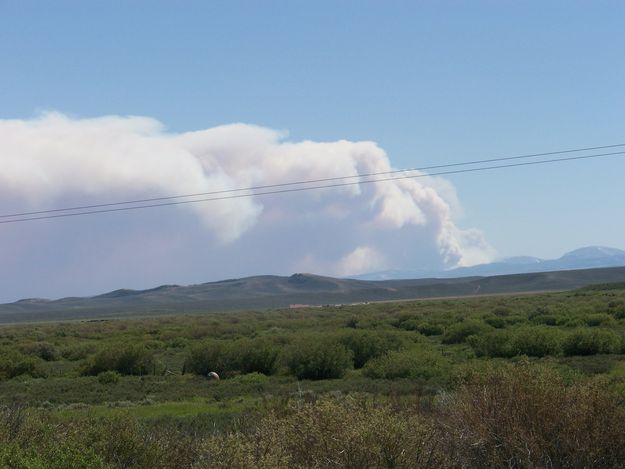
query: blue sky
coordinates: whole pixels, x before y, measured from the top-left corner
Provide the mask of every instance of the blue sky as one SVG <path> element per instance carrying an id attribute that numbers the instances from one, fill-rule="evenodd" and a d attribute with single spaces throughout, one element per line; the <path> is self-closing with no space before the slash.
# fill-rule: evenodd
<path id="1" fill-rule="evenodd" d="M 221 1 L 207 2 L 109 1 L 105 2 L 53 1 L 0 1 L 0 119 L 33 119 L 39 112 L 53 110 L 75 119 L 105 116 L 145 116 L 161 122 L 173 134 L 240 122 L 288 132 L 288 141 L 372 141 L 385 150 L 394 168 L 399 168 L 625 142 L 625 27 L 625 5 L 621 2 L 528 1 L 380 2 Z M 582 245 L 607 245 L 625 249 L 624 183 L 625 157 L 607 159 L 447 177 L 456 190 L 462 210 L 455 209 L 454 222 L 460 228 L 478 228 L 499 256 L 530 255 L 553 258 Z M 241 270 L 244 274 L 261 269 L 257 266 Z"/>

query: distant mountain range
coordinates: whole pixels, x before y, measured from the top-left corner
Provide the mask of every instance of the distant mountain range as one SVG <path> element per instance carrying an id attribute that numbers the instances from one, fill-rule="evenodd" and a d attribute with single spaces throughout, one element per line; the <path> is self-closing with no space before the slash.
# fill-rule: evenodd
<path id="1" fill-rule="evenodd" d="M 625 251 L 618 249 L 598 246 L 580 248 L 565 254 L 558 259 L 548 260 L 528 256 L 512 257 L 491 263 L 453 269 L 444 271 L 408 270 L 391 270 L 370 273 L 352 277 L 363 280 L 382 280 L 415 278 L 453 278 L 473 276 L 481 276 L 504 275 L 537 272 L 544 272 L 605 267 L 616 267 L 625 266 Z"/>
<path id="2" fill-rule="evenodd" d="M 308 274 L 295 274 L 289 277 L 273 276 L 260 276 L 214 282 L 188 286 L 166 285 L 147 290 L 118 290 L 92 297 L 70 297 L 57 300 L 27 299 L 13 303 L 0 305 L 0 323 L 12 323 L 34 321 L 54 321 L 84 319 L 100 319 L 110 317 L 129 317 L 202 312 L 220 312 L 274 308 L 287 308 L 295 304 L 304 305 L 348 304 L 367 302 L 442 297 L 566 290 L 597 284 L 625 282 L 625 267 L 619 267 L 479 277 L 441 278 L 377 281 L 346 279 L 339 279 Z M 583 251 L 569 257 L 572 261 L 585 256 Z"/>

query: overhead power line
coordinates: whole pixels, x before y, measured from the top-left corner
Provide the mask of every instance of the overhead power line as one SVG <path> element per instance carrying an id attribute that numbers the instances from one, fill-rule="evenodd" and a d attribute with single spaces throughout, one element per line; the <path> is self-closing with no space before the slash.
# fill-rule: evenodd
<path id="1" fill-rule="evenodd" d="M 33 216 L 11 219 L 0 220 L 0 224 L 5 224 L 47 219 L 62 218 L 102 213 L 108 213 L 178 205 L 252 197 L 341 187 L 405 179 L 412 179 L 435 176 L 477 172 L 482 171 L 544 164 L 625 155 L 625 151 L 613 152 L 524 162 L 459 169 L 423 174 L 406 174 L 388 177 L 336 183 L 322 185 L 269 190 L 262 192 L 257 192 L 241 194 L 231 193 L 245 190 L 250 191 L 255 188 L 240 189 L 228 191 L 216 191 L 208 194 L 218 194 L 226 192 L 232 192 L 228 195 L 190 200 L 182 200 L 150 204 L 119 207 L 67 213 L 49 214 L 65 210 L 78 210 L 78 208 L 58 209 L 36 212 L 26 212 L 22 215 L 2 215 L 3 218 L 40 214 L 42 216 Z M 316 181 L 331 181 L 359 177 L 366 177 L 376 175 L 402 173 L 414 171 L 418 169 L 408 169 L 363 175 L 321 179 Z M 314 181 L 307 181 L 270 185 L 272 186 L 260 186 L 256 188 L 270 188 L 309 183 Z M 502 161 L 521 158 L 528 158 L 535 155 L 523 155 L 525 156 L 494 159 L 490 161 Z M 463 163 L 455 163 L 447 165 L 439 165 L 440 168 L 459 166 Z M 119 205 L 131 202 L 120 202 L 112 204 L 102 204 L 96 207 Z M 566 153 L 579 150 L 566 150 L 559 152 L 552 152 L 541 155 Z M 625 146 L 625 144 L 621 144 L 594 148 L 605 148 Z M 158 198 L 156 199 L 145 199 L 145 201 L 166 200 L 171 198 Z M 469 162 L 464 165 L 476 164 L 478 162 Z M 81 208 L 90 208 L 95 206 L 84 206 Z M 189 197 L 192 195 L 175 197 Z"/>
<path id="2" fill-rule="evenodd" d="M 87 210 L 126 205 L 142 204 L 152 202 L 156 202 L 194 197 L 229 194 L 240 192 L 246 192 L 309 184 L 316 184 L 326 182 L 387 175 L 431 170 L 498 162 L 541 157 L 562 154 L 620 147 L 625 147 L 625 143 L 618 144 L 590 147 L 520 155 L 508 157 L 502 157 L 438 165 L 434 165 L 379 172 L 314 179 L 238 188 L 178 195 L 156 197 L 106 203 L 86 205 L 0 215 L 0 219 L 83 210 Z"/>

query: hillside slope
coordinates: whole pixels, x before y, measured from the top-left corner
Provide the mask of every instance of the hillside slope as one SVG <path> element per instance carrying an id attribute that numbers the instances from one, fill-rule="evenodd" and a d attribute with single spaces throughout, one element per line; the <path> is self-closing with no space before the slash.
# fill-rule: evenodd
<path id="1" fill-rule="evenodd" d="M 72 297 L 55 300 L 28 299 L 13 303 L 0 305 L 0 322 L 6 323 L 32 321 L 61 320 L 176 313 L 210 312 L 288 307 L 292 304 L 318 305 L 456 296 L 562 290 L 572 289 L 591 285 L 625 281 L 625 267 L 620 267 L 481 277 L 466 277 L 462 278 L 372 281 L 330 278 L 309 274 L 295 274 L 289 277 L 263 276 L 227 280 L 188 286 L 166 285 L 147 290 L 118 290 L 101 295 L 84 298 Z"/>

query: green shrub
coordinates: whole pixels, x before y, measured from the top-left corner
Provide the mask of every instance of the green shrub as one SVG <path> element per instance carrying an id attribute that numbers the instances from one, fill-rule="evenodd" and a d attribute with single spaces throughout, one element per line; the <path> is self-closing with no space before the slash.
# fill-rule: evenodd
<path id="1" fill-rule="evenodd" d="M 572 317 L 567 320 L 564 325 L 567 327 L 583 327 L 587 326 L 587 325 L 583 319 L 579 317 Z"/>
<path id="2" fill-rule="evenodd" d="M 405 319 L 401 319 L 396 323 L 396 327 L 397 327 L 404 330 L 411 331 L 417 331 L 422 322 L 419 318 L 412 318 Z"/>
<path id="3" fill-rule="evenodd" d="M 52 361 L 57 360 L 59 355 L 57 350 L 55 346 L 47 342 L 33 342 L 24 344 L 19 347 L 21 352 L 27 355 L 32 355 L 40 358 L 46 361 Z"/>
<path id="4" fill-rule="evenodd" d="M 417 331 L 426 336 L 443 335 L 444 329 L 441 325 L 425 321 L 422 316 L 411 314 L 407 314 L 399 317 L 393 324 L 397 328 L 410 331 Z"/>
<path id="5" fill-rule="evenodd" d="M 547 315 L 551 314 L 551 310 L 549 307 L 543 306 L 539 306 L 534 309 L 534 311 L 530 312 L 528 316 L 530 320 L 538 316 Z"/>
<path id="6" fill-rule="evenodd" d="M 292 345 L 287 356 L 287 365 L 291 373 L 299 379 L 308 379 L 312 380 L 341 378 L 352 365 L 352 353 L 342 344 L 334 340 L 311 338 L 296 343 Z"/>
<path id="7" fill-rule="evenodd" d="M 621 337 L 613 331 L 602 329 L 581 329 L 568 334 L 564 341 L 563 348 L 564 354 L 568 356 L 575 355 L 587 355 L 602 354 L 619 353 L 621 344 Z"/>
<path id="8" fill-rule="evenodd" d="M 265 384 L 269 382 L 270 378 L 264 374 L 256 372 L 251 372 L 251 373 L 235 376 L 231 381 L 246 384 Z"/>
<path id="9" fill-rule="evenodd" d="M 560 355 L 562 351 L 562 334 L 560 330 L 544 327 L 521 327 L 513 332 L 511 343 L 512 355 L 524 355 L 538 357 Z"/>
<path id="10" fill-rule="evenodd" d="M 616 319 L 625 319 L 625 301 L 610 301 L 608 304 L 608 313 Z"/>
<path id="11" fill-rule="evenodd" d="M 142 375 L 152 372 L 155 364 L 153 352 L 145 348 L 141 345 L 121 345 L 117 346 L 110 346 L 101 350 L 83 365 L 82 373 L 88 375 L 97 375 L 104 371 L 116 371 L 124 375 Z"/>
<path id="12" fill-rule="evenodd" d="M 427 323 L 421 323 L 417 325 L 417 331 L 422 334 L 426 336 L 432 336 L 441 335 L 444 333 L 444 329 L 441 325 L 437 324 Z"/>
<path id="13" fill-rule="evenodd" d="M 518 355 L 523 355 L 541 357 L 551 355 L 559 355 L 562 350 L 562 333 L 558 330 L 551 329 L 546 327 L 522 327 L 515 330 L 494 332 L 480 335 L 474 335 L 467 338 L 467 341 L 473 349 L 477 356 L 500 357 L 509 358 Z"/>
<path id="14" fill-rule="evenodd" d="M 28 375 L 34 377 L 41 377 L 45 375 L 39 366 L 39 361 L 37 358 L 30 356 L 26 356 L 14 351 L 0 355 L 0 379 L 9 379 L 23 375 Z"/>
<path id="15" fill-rule="evenodd" d="M 614 318 L 610 315 L 606 313 L 598 313 L 590 315 L 585 318 L 585 323 L 590 327 L 595 327 L 605 325 L 610 325 L 614 323 Z"/>
<path id="16" fill-rule="evenodd" d="M 171 339 L 166 342 L 166 346 L 170 348 L 183 348 L 187 347 L 189 343 L 189 339 L 182 337 L 176 337 Z"/>
<path id="17" fill-rule="evenodd" d="M 610 313 L 614 318 L 618 320 L 625 319 L 625 308 L 620 308 L 622 309 L 616 309 L 611 311 Z"/>
<path id="18" fill-rule="evenodd" d="M 501 317 L 506 317 L 510 315 L 511 313 L 510 309 L 506 307 L 500 306 L 501 307 L 497 307 L 492 311 L 494 315 Z"/>
<path id="19" fill-rule="evenodd" d="M 261 373 L 265 375 L 272 375 L 276 370 L 279 350 L 273 343 L 265 339 L 242 339 L 232 343 L 228 348 L 230 361 L 229 367 L 234 371 L 239 371 L 243 373 Z"/>
<path id="20" fill-rule="evenodd" d="M 280 410 L 266 414 L 249 434 L 227 435 L 213 440 L 211 451 L 215 456 L 213 467 L 240 467 L 347 468 L 428 468 L 443 467 L 442 451 L 437 451 L 439 442 L 445 432 L 435 428 L 431 421 L 415 413 L 399 411 L 389 404 L 372 403 L 364 399 L 332 399 L 324 398 L 311 403 L 290 402 Z"/>
<path id="21" fill-rule="evenodd" d="M 512 349 L 511 333 L 505 331 L 496 331 L 482 335 L 473 335 L 468 337 L 467 341 L 478 357 L 486 356 L 487 357 L 511 357 L 515 355 Z"/>
<path id="22" fill-rule="evenodd" d="M 505 319 L 501 317 L 492 315 L 494 316 L 488 316 L 483 319 L 485 323 L 491 326 L 492 327 L 500 329 L 505 327 L 507 323 Z"/>
<path id="23" fill-rule="evenodd" d="M 71 361 L 75 361 L 85 359 L 89 355 L 96 352 L 96 347 L 92 344 L 78 344 L 68 346 L 61 349 L 61 356 L 67 360 Z"/>
<path id="24" fill-rule="evenodd" d="M 463 321 L 463 322 L 450 326 L 445 332 L 441 341 L 445 344 L 453 344 L 465 342 L 466 338 L 472 335 L 478 335 L 487 332 L 489 328 L 484 323 L 475 321 Z"/>
<path id="25" fill-rule="evenodd" d="M 279 353 L 278 349 L 270 340 L 262 339 L 242 339 L 231 342 L 208 340 L 192 346 L 189 350 L 184 366 L 185 370 L 198 375 L 206 376 L 209 372 L 214 371 L 223 376 L 227 376 L 239 373 L 250 373 L 255 372 L 267 375 L 273 374 L 276 370 Z"/>
<path id="26" fill-rule="evenodd" d="M 371 378 L 382 379 L 397 379 L 401 378 L 420 379 L 428 379 L 445 375 L 449 370 L 449 363 L 438 353 L 432 350 L 424 349 L 413 350 L 391 351 L 384 355 L 370 361 L 363 370 L 364 375 Z"/>
<path id="27" fill-rule="evenodd" d="M 526 323 L 526 317 L 521 315 L 516 314 L 509 316 L 505 317 L 506 324 L 509 325 L 513 325 L 517 324 Z"/>
<path id="28" fill-rule="evenodd" d="M 223 374 L 229 365 L 225 343 L 221 341 L 209 340 L 195 344 L 191 346 L 188 352 L 187 357 L 184 363 L 183 372 L 187 371 L 195 374 L 205 376 L 212 371 L 216 371 Z"/>
<path id="29" fill-rule="evenodd" d="M 625 416 L 625 410 L 617 395 L 610 390 L 606 382 L 592 380 L 570 384 L 566 383 L 558 372 L 553 369 L 523 362 L 514 366 L 502 366 L 473 375 L 468 382 L 443 400 L 441 409 L 447 416 L 441 417 L 447 430 L 447 450 L 450 460 L 444 467 L 508 467 L 513 468 L 554 467 L 591 467 L 620 468 L 625 457 L 625 434 L 622 427 Z"/>
<path id="30" fill-rule="evenodd" d="M 351 317 L 347 319 L 345 323 L 345 327 L 349 328 L 356 329 L 359 327 L 359 318 L 356 316 L 351 316 Z"/>
<path id="31" fill-rule="evenodd" d="M 141 374 L 146 374 L 153 370 L 154 362 L 154 356 L 152 352 L 148 350 L 142 345 L 125 346 L 116 351 L 114 355 L 116 359 L 114 370 L 126 375 Z"/>
<path id="32" fill-rule="evenodd" d="M 100 372 L 97 376 L 98 380 L 99 383 L 104 384 L 115 384 L 119 381 L 120 375 L 118 372 L 114 371 L 102 371 L 104 372 Z"/>
<path id="33" fill-rule="evenodd" d="M 47 442 L 39 447 L 25 447 L 16 442 L 0 445 L 0 467 L 7 468 L 34 469 L 59 468 L 86 469 L 96 467 L 106 467 L 104 461 L 93 453 L 95 452 L 90 448 L 80 447 L 74 442 L 68 442 L 64 441 L 59 443 L 55 442 Z"/>
<path id="34" fill-rule="evenodd" d="M 339 342 L 353 353 L 354 368 L 362 368 L 368 361 L 385 353 L 390 350 L 399 350 L 404 343 L 398 335 L 387 332 L 359 331 L 352 331 L 340 335 Z"/>
<path id="35" fill-rule="evenodd" d="M 531 319 L 532 323 L 539 325 L 543 325 L 554 326 L 558 325 L 560 323 L 560 319 L 557 315 L 551 314 L 541 314 L 535 316 Z"/>

